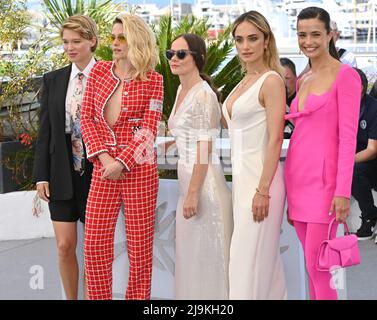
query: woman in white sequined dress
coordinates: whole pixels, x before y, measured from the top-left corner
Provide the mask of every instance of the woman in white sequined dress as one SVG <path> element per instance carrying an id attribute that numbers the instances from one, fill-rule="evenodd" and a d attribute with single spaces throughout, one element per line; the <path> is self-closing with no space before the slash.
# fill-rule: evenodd
<path id="1" fill-rule="evenodd" d="M 176 100 L 170 116 L 168 125 L 177 145 L 179 157 L 178 166 L 179 197 L 176 214 L 175 293 L 175 299 L 228 299 L 228 268 L 230 239 L 233 225 L 232 216 L 231 194 L 226 184 L 221 165 L 215 147 L 215 139 L 219 132 L 221 115 L 217 94 L 208 82 L 209 78 L 200 73 L 204 67 L 206 52 L 205 42 L 199 37 L 192 34 L 184 34 L 175 39 L 166 54 L 169 61 L 172 73 L 179 76 L 181 84 L 178 90 Z"/>

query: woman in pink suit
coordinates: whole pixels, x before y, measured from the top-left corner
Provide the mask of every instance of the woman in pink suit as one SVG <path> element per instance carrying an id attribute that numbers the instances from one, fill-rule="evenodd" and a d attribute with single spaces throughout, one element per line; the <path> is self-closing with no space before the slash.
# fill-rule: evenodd
<path id="1" fill-rule="evenodd" d="M 291 105 L 290 114 L 285 117 L 294 121 L 295 127 L 289 146 L 285 168 L 285 179 L 288 203 L 288 218 L 294 226 L 304 250 L 307 270 L 309 277 L 310 296 L 312 300 L 327 299 L 337 299 L 337 292 L 332 284 L 330 272 L 319 272 L 316 267 L 316 260 L 320 243 L 327 237 L 329 222 L 336 215 L 337 222 L 345 222 L 349 213 L 352 177 L 356 143 L 361 85 L 360 78 L 355 70 L 339 61 L 330 31 L 330 15 L 323 9 L 312 6 L 301 11 L 298 16 L 297 29 L 299 48 L 309 59 L 310 69 L 296 84 L 297 94 Z"/>

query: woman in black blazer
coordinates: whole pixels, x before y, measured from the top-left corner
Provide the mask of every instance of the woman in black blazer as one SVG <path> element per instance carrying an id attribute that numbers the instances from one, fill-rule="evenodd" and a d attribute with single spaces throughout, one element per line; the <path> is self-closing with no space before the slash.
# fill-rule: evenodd
<path id="1" fill-rule="evenodd" d="M 92 173 L 92 164 L 86 160 L 85 148 L 82 142 L 80 126 L 81 103 L 87 79 L 91 70 L 95 63 L 93 55 L 98 43 L 97 28 L 95 23 L 91 18 L 82 15 L 70 16 L 63 24 L 60 31 L 65 52 L 71 64 L 61 69 L 47 73 L 43 77 L 43 87 L 40 117 L 40 126 L 36 146 L 33 176 L 33 180 L 36 184 L 39 197 L 48 202 L 56 239 L 58 251 L 60 274 L 67 299 L 77 299 L 78 293 L 78 281 L 79 269 L 76 255 L 77 233 L 77 220 L 85 222 L 85 211 Z M 72 148 L 72 144 L 78 148 Z"/>

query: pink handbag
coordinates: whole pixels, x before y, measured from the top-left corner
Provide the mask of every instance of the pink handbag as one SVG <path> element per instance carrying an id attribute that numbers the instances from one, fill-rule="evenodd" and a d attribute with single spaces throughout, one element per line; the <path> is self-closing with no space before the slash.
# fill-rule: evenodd
<path id="1" fill-rule="evenodd" d="M 356 234 L 350 234 L 347 226 L 345 222 L 344 225 L 346 235 L 336 238 L 331 238 L 331 233 L 333 225 L 336 220 L 337 219 L 333 218 L 330 223 L 328 230 L 328 238 L 321 243 L 318 254 L 317 263 L 317 270 L 322 271 L 330 271 L 341 268 L 359 264 L 361 262 L 358 244 L 358 240 Z"/>

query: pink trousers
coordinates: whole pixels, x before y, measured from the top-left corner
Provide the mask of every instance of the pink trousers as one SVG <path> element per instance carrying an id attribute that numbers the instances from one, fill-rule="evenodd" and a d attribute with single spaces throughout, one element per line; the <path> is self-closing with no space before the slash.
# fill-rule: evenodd
<path id="1" fill-rule="evenodd" d="M 328 228 L 328 224 L 313 223 L 309 223 L 297 221 L 294 221 L 294 226 L 299 239 L 302 245 L 304 252 L 309 281 L 310 296 L 311 300 L 337 300 L 337 292 L 335 288 L 332 284 L 332 280 L 330 272 L 317 271 L 316 262 L 320 243 L 327 238 Z M 334 233 L 336 233 L 335 228 L 334 229 Z"/>

